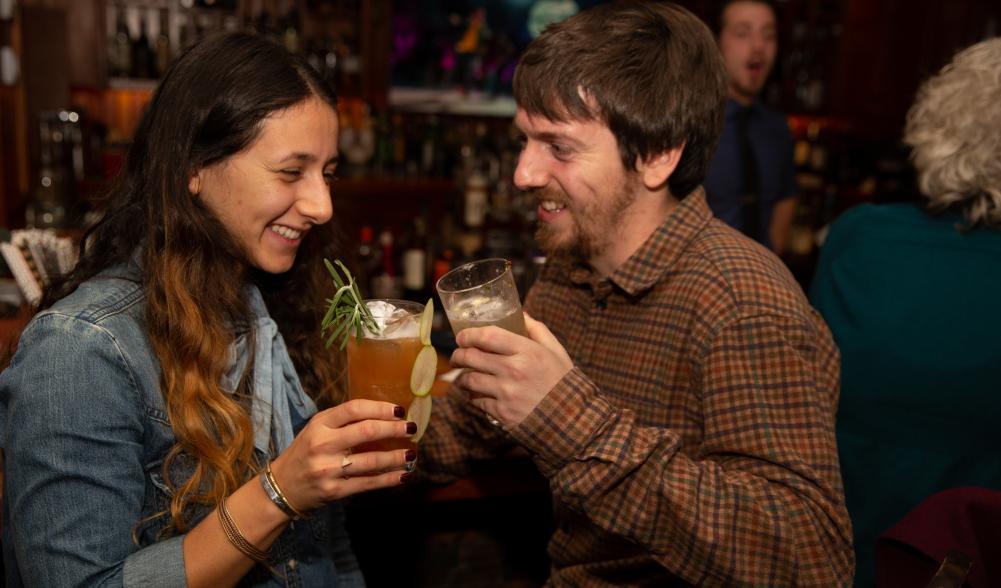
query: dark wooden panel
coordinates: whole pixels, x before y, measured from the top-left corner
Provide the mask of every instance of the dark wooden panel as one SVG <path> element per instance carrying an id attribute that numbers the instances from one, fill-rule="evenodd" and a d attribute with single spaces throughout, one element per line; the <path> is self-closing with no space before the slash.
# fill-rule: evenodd
<path id="1" fill-rule="evenodd" d="M 921 82 L 945 65 L 956 51 L 998 32 L 1001 15 L 1001 4 L 995 0 L 972 0 L 944 3 L 931 0 L 851 0 L 845 3 L 841 37 L 837 60 L 831 75 L 831 113 L 857 120 L 857 127 L 884 136 L 899 135 L 906 113 Z"/>

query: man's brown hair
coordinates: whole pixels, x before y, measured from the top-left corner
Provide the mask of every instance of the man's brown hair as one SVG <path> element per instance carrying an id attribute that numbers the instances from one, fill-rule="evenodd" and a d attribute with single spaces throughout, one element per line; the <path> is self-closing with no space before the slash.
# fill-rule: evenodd
<path id="1" fill-rule="evenodd" d="M 702 183 L 723 125 L 727 79 L 714 36 L 700 19 L 673 3 L 633 0 L 599 5 L 549 27 L 529 45 L 520 60 L 514 79 L 514 94 L 519 106 L 529 114 L 560 122 L 571 120 L 601 120 L 616 137 L 623 164 L 629 170 L 635 169 L 637 161 L 684 144 L 681 160 L 667 183 L 672 195 L 681 199 Z"/>

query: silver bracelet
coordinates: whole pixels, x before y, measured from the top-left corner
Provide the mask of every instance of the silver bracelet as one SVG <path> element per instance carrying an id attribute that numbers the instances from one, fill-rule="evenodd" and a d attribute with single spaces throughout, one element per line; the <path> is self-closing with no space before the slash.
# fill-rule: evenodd
<path id="1" fill-rule="evenodd" d="M 261 485 L 269 499 L 293 521 L 297 521 L 302 518 L 299 513 L 295 511 L 273 485 L 267 473 L 262 473 L 260 476 Z"/>

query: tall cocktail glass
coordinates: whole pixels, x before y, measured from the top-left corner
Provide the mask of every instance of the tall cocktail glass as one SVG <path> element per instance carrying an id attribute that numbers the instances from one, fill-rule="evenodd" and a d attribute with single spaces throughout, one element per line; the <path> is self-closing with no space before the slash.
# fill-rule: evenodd
<path id="1" fill-rule="evenodd" d="M 382 334 L 371 333 L 365 328 L 361 339 L 357 339 L 354 333 L 350 334 L 347 344 L 348 378 L 348 395 L 350 399 L 368 399 L 390 402 L 408 409 L 414 398 L 410 385 L 411 374 L 416 358 L 423 347 L 419 336 L 419 322 L 424 306 L 414 302 L 399 300 L 366 300 L 366 304 L 376 321 L 382 328 Z M 411 440 L 400 438 L 373 442 L 360 445 L 355 448 L 356 452 L 417 448 Z"/>
<path id="2" fill-rule="evenodd" d="M 465 328 L 495 325 L 523 336 L 527 334 L 519 296 L 513 275 L 511 261 L 499 258 L 492 258 L 464 264 L 450 271 L 440 278 L 436 285 L 443 306 L 453 331 L 456 335 Z"/>

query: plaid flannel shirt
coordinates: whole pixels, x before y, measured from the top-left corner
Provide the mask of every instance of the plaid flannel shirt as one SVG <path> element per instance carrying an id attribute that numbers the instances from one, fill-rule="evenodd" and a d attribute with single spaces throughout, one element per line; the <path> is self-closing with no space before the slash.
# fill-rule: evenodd
<path id="1" fill-rule="evenodd" d="M 566 348 L 576 365 L 519 426 L 506 433 L 492 429 L 454 386 L 447 401 L 437 403 L 422 451 L 425 465 L 441 479 L 466 473 L 469 460 L 488 456 L 510 439 L 527 449 L 550 483 L 557 526 L 549 545 L 553 585 L 839 586 L 851 584 L 854 568 L 850 521 L 845 508 L 834 433 L 839 384 L 839 355 L 828 330 L 779 259 L 711 216 L 701 188 L 681 201 L 668 219 L 624 265 L 607 279 L 598 278 L 585 263 L 552 258 L 527 297 L 526 311 L 546 324 Z"/>

